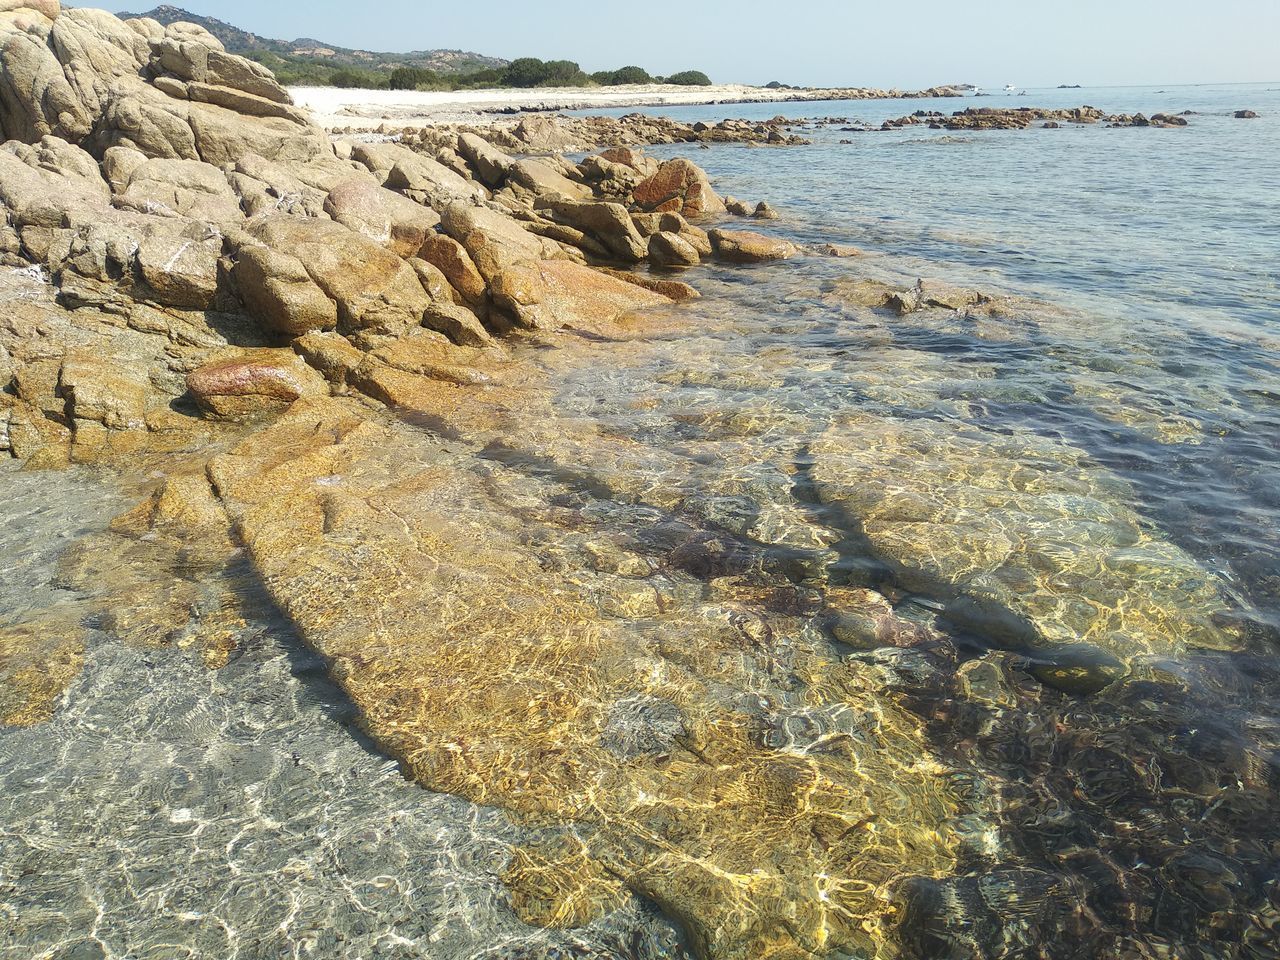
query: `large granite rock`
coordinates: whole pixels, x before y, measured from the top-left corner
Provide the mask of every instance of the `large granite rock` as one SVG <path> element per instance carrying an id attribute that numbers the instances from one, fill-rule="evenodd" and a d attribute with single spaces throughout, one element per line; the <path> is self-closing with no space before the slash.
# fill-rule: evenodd
<path id="1" fill-rule="evenodd" d="M 622 204 L 603 202 L 578 202 L 557 198 L 544 198 L 535 205 L 536 209 L 557 221 L 583 230 L 598 239 L 613 257 L 626 262 L 637 262 L 644 259 L 647 253 L 647 245 L 639 233 L 626 208 Z"/>
<path id="2" fill-rule="evenodd" d="M 219 265 L 223 245 L 221 236 L 216 229 L 201 223 L 176 221 L 149 225 L 137 247 L 137 269 L 147 288 L 140 295 L 162 305 L 193 310 L 210 310 L 216 306 L 221 275 Z"/>
<path id="3" fill-rule="evenodd" d="M 332 303 L 339 329 L 347 333 L 400 335 L 420 324 L 431 301 L 413 269 L 402 259 L 366 237 L 332 221 L 303 219 L 281 215 L 270 217 L 253 226 L 250 234 L 268 253 L 253 255 L 248 270 L 235 269 L 237 284 L 247 303 L 263 309 L 279 329 L 296 332 L 327 327 L 329 314 L 314 293 L 316 287 Z"/>
<path id="4" fill-rule="evenodd" d="M 715 602 L 673 598 L 660 607 L 647 583 L 603 572 L 568 580 L 546 558 L 567 529 L 526 495 L 511 499 L 498 473 L 482 485 L 407 427 L 370 421 L 357 405 L 329 400 L 298 402 L 283 419 L 210 463 L 209 474 L 263 582 L 360 711 L 361 726 L 420 783 L 543 825 L 572 827 L 572 845 L 539 844 L 520 851 L 504 877 L 520 915 L 539 924 L 598 917 L 615 908 L 626 889 L 649 899 L 681 925 L 696 956 L 718 960 L 891 952 L 896 885 L 904 876 L 938 877 L 954 870 L 958 805 L 943 767 L 931 758 L 920 720 L 881 695 L 875 666 L 824 655 L 804 641 L 803 619 L 775 613 L 750 632 L 760 643 L 789 653 L 806 682 L 793 710 L 761 718 L 760 675 L 749 667 L 753 647 Z M 774 749 L 771 737 L 806 736 L 794 749 Z"/>
<path id="5" fill-rule="evenodd" d="M 445 204 L 452 200 L 488 199 L 488 191 L 480 184 L 468 180 L 436 160 L 394 143 L 356 143 L 352 149 L 352 157 L 373 172 L 385 178 L 384 183 L 390 189 L 409 194 L 419 194 L 434 205 Z"/>
<path id="6" fill-rule="evenodd" d="M 92 130 L 93 119 L 69 82 L 58 60 L 47 44 L 47 36 L 14 28 L 14 22 L 0 22 L 0 39 L 0 133 L 7 139 L 32 140 L 51 134 L 77 143 Z"/>
<path id="7" fill-rule="evenodd" d="M 11 141 L 0 147 L 0 202 L 7 212 L 9 222 L 17 228 L 30 227 L 62 228 L 69 216 L 87 220 L 101 216 L 111 202 L 111 191 L 88 154 L 58 138 L 48 136 L 31 145 Z"/>
<path id="8" fill-rule="evenodd" d="M 658 212 L 674 212 L 694 218 L 724 213 L 726 209 L 723 201 L 712 188 L 704 171 L 688 160 L 678 158 L 663 163 L 655 173 L 636 186 L 634 193 L 635 202 L 645 211 Z"/>
<path id="9" fill-rule="evenodd" d="M 418 257 L 439 269 L 450 285 L 467 304 L 476 305 L 483 303 L 486 293 L 485 280 L 464 246 L 452 237 L 441 234 L 432 234 L 427 237 L 418 252 Z"/>
<path id="10" fill-rule="evenodd" d="M 441 218 L 432 208 L 418 204 L 404 196 L 379 186 L 368 176 L 357 176 L 341 182 L 328 193 L 323 209 L 333 220 L 375 242 L 403 258 L 415 255 L 428 237 L 432 235 Z"/>
<path id="11" fill-rule="evenodd" d="M 497 273 L 490 282 L 490 293 L 494 306 L 520 327 L 549 330 L 567 326 L 589 330 L 613 323 L 638 310 L 670 305 L 673 298 L 618 279 L 600 271 L 566 260 L 556 260 L 510 266 Z"/>
<path id="12" fill-rule="evenodd" d="M 115 204 L 121 208 L 161 216 L 177 216 L 220 224 L 237 224 L 244 218 L 240 200 L 220 168 L 197 160 L 147 159 L 132 170 L 122 188 L 117 185 Z"/>
<path id="13" fill-rule="evenodd" d="M 232 163 L 249 151 L 272 160 L 327 163 L 334 159 L 327 137 L 292 106 L 289 97 L 266 68 L 226 51 L 212 35 L 188 23 L 166 27 L 134 21 L 126 23 L 100 10 L 58 10 L 45 3 L 38 12 L 20 10 L 0 21 L 0 135 L 28 142 L 50 134 L 86 147 L 98 155 L 113 145 L 131 146 L 152 158 L 200 160 L 219 165 Z"/>
<path id="14" fill-rule="evenodd" d="M 514 162 L 511 158 L 475 134 L 463 133 L 458 136 L 457 152 L 468 162 L 480 182 L 491 188 L 498 188 L 504 184 Z"/>
<path id="15" fill-rule="evenodd" d="M 298 335 L 336 327 L 338 320 L 338 306 L 312 278 L 301 259 L 259 244 L 240 249 L 232 274 L 232 279 L 246 308 L 267 330 L 289 335 Z"/>
<path id="16" fill-rule="evenodd" d="M 757 263 L 788 259 L 797 253 L 795 245 L 785 240 L 750 231 L 735 231 L 720 229 L 712 229 L 708 235 L 716 256 L 721 259 L 736 263 Z"/>
<path id="17" fill-rule="evenodd" d="M 546 160 L 537 158 L 526 158 L 513 161 L 507 171 L 507 182 L 526 191 L 534 197 L 550 196 L 567 200 L 589 200 L 593 194 L 590 188 L 569 178 L 554 164 Z"/>
<path id="18" fill-rule="evenodd" d="M 489 282 L 502 271 L 514 265 L 530 263 L 554 256 L 558 252 L 554 245 L 531 233 L 510 217 L 493 209 L 464 202 L 453 202 L 441 212 L 441 227 L 445 233 L 463 246 L 481 275 Z"/>
<path id="19" fill-rule="evenodd" d="M 649 237 L 647 253 L 650 260 L 655 266 L 676 267 L 696 266 L 701 260 L 699 253 L 692 245 L 678 233 L 659 231 Z"/>

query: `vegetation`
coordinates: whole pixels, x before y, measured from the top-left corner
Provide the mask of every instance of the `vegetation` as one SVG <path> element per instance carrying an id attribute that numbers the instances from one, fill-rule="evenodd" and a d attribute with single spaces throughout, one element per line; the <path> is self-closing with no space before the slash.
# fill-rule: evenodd
<path id="1" fill-rule="evenodd" d="M 504 85 L 523 88 L 562 86 L 581 86 L 590 84 L 591 80 L 575 62 L 562 60 L 544 62 L 536 58 L 527 57 L 514 60 L 503 73 Z"/>
<path id="2" fill-rule="evenodd" d="M 664 83 L 683 86 L 711 86 L 713 81 L 703 72 L 695 70 L 688 70 L 666 77 Z"/>
<path id="3" fill-rule="evenodd" d="M 307 38 L 285 41 L 261 37 L 217 19 L 197 15 L 168 4 L 143 14 L 121 13 L 123 19 L 146 16 L 165 24 L 181 21 L 195 22 L 219 38 L 231 52 L 243 55 L 269 68 L 285 86 L 331 86 L 348 88 L 412 90 L 455 90 L 517 87 L 521 88 L 666 83 L 681 85 L 710 85 L 710 79 L 701 71 L 685 71 L 668 78 L 652 77 L 644 68 L 632 65 L 587 75 L 576 62 L 565 60 L 544 61 L 530 56 L 510 62 L 465 51 L 440 49 L 405 53 L 380 53 L 350 49 Z"/>
<path id="4" fill-rule="evenodd" d="M 398 53 L 383 53 L 347 48 L 310 38 L 287 41 L 262 37 L 215 18 L 202 16 L 172 5 L 164 5 L 143 13 L 120 13 L 122 19 L 149 17 L 165 25 L 182 21 L 196 23 L 217 37 L 230 52 L 245 56 L 269 68 L 286 85 L 329 85 L 386 88 L 394 71 L 402 67 L 413 68 L 440 75 L 479 75 L 506 67 L 508 61 L 471 52 L 452 49 L 437 49 Z"/>
<path id="5" fill-rule="evenodd" d="M 339 68 L 331 73 L 329 77 L 329 84 L 335 87 L 353 89 L 366 89 L 385 88 L 387 83 L 384 77 L 374 72 L 355 68 Z"/>
<path id="6" fill-rule="evenodd" d="M 605 71 L 592 74 L 590 79 L 603 86 L 613 86 L 629 84 L 652 84 L 656 82 L 655 78 L 642 68 L 637 66 L 626 66 L 614 71 Z"/>
<path id="7" fill-rule="evenodd" d="M 511 87 L 524 88 L 666 83 L 680 85 L 711 85 L 711 80 L 701 71 L 686 71 L 667 78 L 654 77 L 641 67 L 631 65 L 612 71 L 602 71 L 587 76 L 576 62 L 563 60 L 545 61 L 535 58 L 520 58 L 503 67 L 460 74 L 447 74 L 415 67 L 401 67 L 392 71 L 380 85 L 395 90 L 457 90 Z"/>

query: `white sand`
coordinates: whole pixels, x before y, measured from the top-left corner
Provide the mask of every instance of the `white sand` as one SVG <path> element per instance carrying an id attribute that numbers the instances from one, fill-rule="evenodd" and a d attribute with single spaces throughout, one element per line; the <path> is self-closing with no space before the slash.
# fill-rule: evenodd
<path id="1" fill-rule="evenodd" d="M 311 110 L 316 122 L 327 128 L 377 129 L 383 122 L 393 126 L 423 126 L 435 123 L 489 121 L 511 108 L 524 109 L 561 110 L 641 106 L 757 102 L 780 102 L 836 98 L 847 91 L 825 90 L 774 90 L 744 85 L 718 85 L 706 87 L 682 87 L 653 84 L 592 88 L 499 89 L 466 91 L 399 91 L 340 89 L 328 87 L 294 87 L 289 90 L 298 105 Z"/>

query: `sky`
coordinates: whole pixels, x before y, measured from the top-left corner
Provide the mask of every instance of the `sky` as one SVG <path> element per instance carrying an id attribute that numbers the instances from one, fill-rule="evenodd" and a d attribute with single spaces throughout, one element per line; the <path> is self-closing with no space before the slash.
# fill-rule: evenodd
<path id="1" fill-rule="evenodd" d="M 290 39 L 305 36 L 346 47 L 386 51 L 455 47 L 509 59 L 519 56 L 576 60 L 589 72 L 635 63 L 657 74 L 700 68 L 718 82 L 765 83 L 772 80 L 798 85 L 920 88 L 945 83 L 1030 87 L 1080 83 L 1086 86 L 1197 83 L 1280 82 L 1280 0 L 644 0 L 637 4 L 600 5 L 584 0 L 488 0 L 482 3 L 433 0 L 184 0 L 173 4 L 268 37 Z M 132 4 L 75 3 L 113 10 L 148 10 L 154 0 L 134 0 Z"/>

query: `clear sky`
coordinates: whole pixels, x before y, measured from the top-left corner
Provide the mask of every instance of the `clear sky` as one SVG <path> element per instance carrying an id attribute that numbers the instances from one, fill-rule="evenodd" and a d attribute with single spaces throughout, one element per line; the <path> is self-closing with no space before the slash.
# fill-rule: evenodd
<path id="1" fill-rule="evenodd" d="M 1280 0 L 642 0 L 638 3 L 599 4 L 581 0 L 186 0 L 174 4 L 266 36 L 289 40 L 305 35 L 341 46 L 388 51 L 434 48 L 460 48 L 510 59 L 519 56 L 576 60 L 589 72 L 634 63 L 660 74 L 698 67 L 720 82 L 921 87 L 950 82 L 1023 86 L 1155 84 L 1280 81 Z M 76 6 L 103 6 L 114 11 L 151 9 L 154 0 L 137 0 L 125 6 L 105 1 Z"/>

